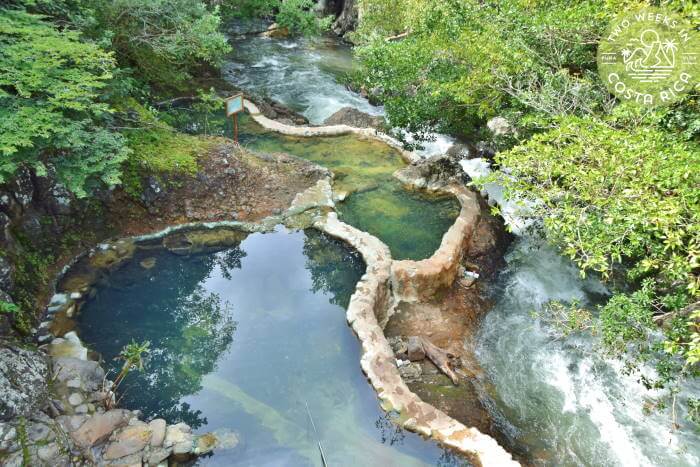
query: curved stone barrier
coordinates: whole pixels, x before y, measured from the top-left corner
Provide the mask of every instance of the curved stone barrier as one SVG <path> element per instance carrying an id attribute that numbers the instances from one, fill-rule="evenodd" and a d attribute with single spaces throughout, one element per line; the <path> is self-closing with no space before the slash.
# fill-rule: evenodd
<path id="1" fill-rule="evenodd" d="M 424 401 L 411 391 L 400 376 L 394 354 L 390 347 L 383 330 L 398 302 L 403 301 L 419 302 L 431 299 L 438 292 L 451 286 L 459 273 L 461 260 L 480 217 L 480 207 L 475 194 L 464 186 L 456 184 L 432 191 L 447 192 L 455 196 L 461 204 L 460 215 L 445 234 L 438 249 L 430 258 L 420 261 L 392 260 L 389 248 L 375 237 L 340 221 L 335 212 L 330 212 L 315 220 L 314 226 L 329 235 L 344 241 L 360 252 L 368 268 L 357 285 L 346 312 L 346 318 L 362 345 L 361 366 L 380 399 L 382 407 L 388 412 L 395 411 L 399 413 L 398 423 L 405 428 L 437 441 L 465 455 L 477 466 L 512 466 L 520 465 L 493 438 L 472 427 L 468 427 Z M 411 163 L 421 160 L 420 156 L 403 148 L 400 142 L 376 130 L 342 125 L 300 127 L 281 123 L 263 116 L 253 102 L 245 100 L 244 105 L 254 120 L 266 129 L 290 136 L 311 137 L 335 136 L 352 134 L 381 141 L 398 150 L 406 162 Z"/>
<path id="2" fill-rule="evenodd" d="M 390 136 L 370 128 L 359 128 L 346 125 L 312 126 L 297 126 L 285 124 L 269 118 L 263 115 L 257 106 L 251 101 L 244 99 L 244 106 L 254 120 L 264 128 L 287 136 L 310 137 L 321 137 L 340 136 L 350 134 L 354 134 L 364 138 L 374 139 L 383 142 L 388 145 L 399 151 L 404 160 L 409 163 L 415 162 L 421 159 L 418 155 L 410 151 L 405 150 L 400 142 Z"/>
<path id="3" fill-rule="evenodd" d="M 391 282 L 394 295 L 397 300 L 412 302 L 428 301 L 440 291 L 449 288 L 453 283 L 459 273 L 461 259 L 466 250 L 474 229 L 480 218 L 480 208 L 475 194 L 463 186 L 453 185 L 445 189 L 458 199 L 461 205 L 460 213 L 454 223 L 444 235 L 439 248 L 431 257 L 420 261 L 408 260 L 396 260 L 391 263 Z"/>
<path id="4" fill-rule="evenodd" d="M 347 319 L 362 345 L 361 367 L 376 391 L 385 411 L 395 411 L 400 414 L 398 421 L 404 428 L 435 440 L 467 456 L 474 465 L 495 466 L 518 465 L 509 453 L 492 438 L 476 429 L 467 427 L 431 405 L 424 402 L 409 389 L 399 374 L 395 357 L 379 323 L 392 306 L 393 299 L 389 286 L 392 267 L 392 261 L 389 248 L 379 240 L 367 233 L 339 221 L 336 213 L 330 213 L 315 222 L 315 226 L 330 235 L 346 242 L 360 252 L 367 266 L 366 272 L 358 283 L 347 310 Z M 456 239 L 459 233 L 455 232 L 450 237 Z M 443 240 L 443 245 L 454 243 Z M 461 233 L 465 227 L 460 227 Z"/>

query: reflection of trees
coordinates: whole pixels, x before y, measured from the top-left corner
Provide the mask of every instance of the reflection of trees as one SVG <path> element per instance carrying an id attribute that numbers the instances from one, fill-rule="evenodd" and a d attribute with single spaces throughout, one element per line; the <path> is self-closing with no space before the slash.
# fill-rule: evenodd
<path id="1" fill-rule="evenodd" d="M 155 412 L 169 419 L 184 421 L 195 428 L 207 420 L 200 420 L 200 414 L 189 411 L 183 404 L 179 406 L 179 400 L 184 396 L 196 393 L 201 389 L 201 380 L 203 376 L 214 371 L 218 357 L 222 353 L 230 346 L 236 326 L 232 319 L 228 303 L 222 303 L 218 294 L 208 293 L 198 284 L 191 295 L 183 299 L 171 315 L 176 332 L 161 341 L 157 346 L 161 351 L 149 360 L 147 373 L 140 375 L 144 382 L 155 389 L 154 396 L 148 404 Z"/>
<path id="2" fill-rule="evenodd" d="M 392 415 L 389 413 L 385 413 L 375 421 L 375 426 L 380 433 L 380 439 L 381 443 L 385 444 L 387 443 L 393 446 L 395 444 L 402 445 L 405 437 L 405 434 L 402 428 L 392 420 Z"/>
<path id="3" fill-rule="evenodd" d="M 455 453 L 451 451 L 447 448 L 443 448 L 443 450 L 439 458 L 436 462 L 436 467 L 467 467 L 472 465 L 468 460 Z"/>
<path id="4" fill-rule="evenodd" d="M 365 270 L 365 266 L 359 254 L 343 243 L 333 239 L 315 229 L 307 229 L 305 233 L 303 252 L 307 259 L 306 268 L 310 271 L 312 279 L 312 292 L 322 291 L 332 295 L 331 303 L 346 308 L 358 282 Z"/>
<path id="5" fill-rule="evenodd" d="M 198 411 L 193 411 L 181 398 L 199 392 L 203 376 L 214 371 L 219 357 L 232 343 L 236 322 L 232 319 L 230 305 L 214 293 L 208 292 L 202 285 L 216 267 L 221 274 L 230 276 L 232 270 L 241 266 L 240 260 L 245 254 L 240 248 L 234 247 L 215 254 L 197 255 L 181 257 L 165 252 L 156 253 L 157 266 L 148 272 L 138 266 L 139 258 L 111 276 L 109 281 L 121 286 L 102 288 L 95 299 L 87 304 L 81 314 L 81 334 L 84 340 L 99 350 L 111 369 L 116 369 L 120 363 L 113 360 L 123 345 L 133 340 L 151 342 L 151 352 L 147 358 L 145 372 L 131 372 L 121 387 L 123 398 L 121 404 L 128 408 L 139 408 L 148 416 L 157 414 L 172 422 L 183 421 L 196 428 L 207 422 Z"/>

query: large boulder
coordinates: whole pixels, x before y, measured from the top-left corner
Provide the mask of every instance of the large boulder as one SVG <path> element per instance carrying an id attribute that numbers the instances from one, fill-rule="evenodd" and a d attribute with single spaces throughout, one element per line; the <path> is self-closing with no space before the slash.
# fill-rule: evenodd
<path id="1" fill-rule="evenodd" d="M 478 151 L 476 147 L 470 143 L 455 143 L 447 150 L 446 155 L 452 159 L 459 160 L 467 159 L 471 159 L 479 157 Z"/>
<path id="2" fill-rule="evenodd" d="M 150 427 L 145 424 L 135 424 L 124 428 L 120 431 L 112 435 L 112 441 L 106 448 L 103 457 L 107 460 L 113 460 L 134 454 L 144 449 L 148 444 L 151 438 L 152 433 Z"/>
<path id="3" fill-rule="evenodd" d="M 42 406 L 48 398 L 48 386 L 47 382 L 48 370 L 47 358 L 41 352 L 15 347 L 0 348 L 0 409 L 0 420 L 7 421 L 15 417 L 28 415 Z"/>
<path id="4" fill-rule="evenodd" d="M 426 356 L 424 348 L 421 339 L 417 336 L 409 336 L 407 344 L 407 351 L 408 359 L 413 362 L 424 360 Z"/>
<path id="5" fill-rule="evenodd" d="M 70 434 L 78 446 L 85 449 L 100 443 L 108 439 L 112 433 L 118 428 L 126 425 L 132 416 L 129 411 L 121 409 L 114 409 L 101 414 L 96 414 L 91 417 L 76 430 Z"/>
<path id="6" fill-rule="evenodd" d="M 301 125 L 307 125 L 309 122 L 307 118 L 278 102 L 263 96 L 251 95 L 250 99 L 254 101 L 261 113 L 268 118 L 287 124 L 300 126 Z"/>
<path id="7" fill-rule="evenodd" d="M 45 175 L 35 177 L 35 204 L 40 206 L 41 210 L 53 216 L 65 216 L 71 214 L 71 207 L 73 200 L 73 196 L 67 188 L 62 183 L 58 181 L 55 168 L 52 166 L 48 165 Z"/>
<path id="8" fill-rule="evenodd" d="M 395 172 L 394 176 L 403 183 L 421 189 L 438 190 L 452 182 L 464 182 L 464 174 L 457 160 L 447 155 L 436 155 L 426 159 L 420 160 Z"/>
<path id="9" fill-rule="evenodd" d="M 343 107 L 327 118 L 324 122 L 325 125 L 346 125 L 357 128 L 372 128 L 380 130 L 384 128 L 385 124 L 384 118 L 380 116 L 374 116 L 360 111 L 351 107 Z"/>

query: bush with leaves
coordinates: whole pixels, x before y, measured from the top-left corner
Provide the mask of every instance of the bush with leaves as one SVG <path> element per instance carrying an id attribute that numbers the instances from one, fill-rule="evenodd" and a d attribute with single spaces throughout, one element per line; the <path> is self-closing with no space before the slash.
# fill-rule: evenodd
<path id="1" fill-rule="evenodd" d="M 47 163 L 55 167 L 59 180 L 79 196 L 85 196 L 91 184 L 99 181 L 112 186 L 119 182 L 120 166 L 128 154 L 122 136 L 103 127 L 112 110 L 107 104 L 100 102 L 99 94 L 111 78 L 115 63 L 112 55 L 93 44 L 81 42 L 79 33 L 67 30 L 60 31 L 41 17 L 16 10 L 0 10 L 0 156 L 0 184 L 8 181 L 21 165 L 32 167 L 40 175 L 47 172 Z"/>
<path id="2" fill-rule="evenodd" d="M 315 10 L 316 4 L 315 0 L 223 0 L 222 9 L 225 17 L 242 18 L 264 18 L 273 19 L 280 26 L 288 29 L 292 34 L 309 36 L 318 34 L 329 29 L 333 19 L 333 16 L 319 17 Z"/>
<path id="3" fill-rule="evenodd" d="M 116 0 L 102 3 L 97 13 L 100 23 L 105 29 L 105 36 L 111 40 L 111 47 L 115 52 L 120 65 L 124 67 L 131 67 L 134 73 L 149 82 L 165 88 L 176 89 L 185 87 L 195 71 L 204 63 L 218 65 L 224 54 L 230 50 L 225 36 L 219 31 L 220 19 L 217 7 L 211 10 L 202 1 L 178 0 Z"/>
<path id="4" fill-rule="evenodd" d="M 510 113 L 519 118 L 525 114 L 540 128 L 550 126 L 551 119 L 566 113 L 583 115 L 603 110 L 609 101 L 607 93 L 595 74 L 595 45 L 607 22 L 624 2 L 593 0 L 583 2 L 506 0 L 499 2 L 432 0 L 392 0 L 390 8 L 381 0 L 364 0 L 362 20 L 355 39 L 359 41 L 358 55 L 363 66 L 354 79 L 357 84 L 373 91 L 385 105 L 391 124 L 424 134 L 433 129 L 460 135 L 470 135 L 476 124 L 497 114 Z"/>

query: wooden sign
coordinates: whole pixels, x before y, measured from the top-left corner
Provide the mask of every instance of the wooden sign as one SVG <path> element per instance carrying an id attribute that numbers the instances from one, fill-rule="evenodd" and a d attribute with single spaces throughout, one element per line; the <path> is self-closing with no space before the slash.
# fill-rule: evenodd
<path id="1" fill-rule="evenodd" d="M 227 117 L 234 115 L 242 111 L 244 107 L 243 104 L 243 94 L 239 94 L 234 96 L 230 97 L 225 100 L 226 106 L 226 113 Z"/>
<path id="2" fill-rule="evenodd" d="M 238 144 L 238 121 L 237 114 L 244 110 L 243 99 L 243 94 L 239 94 L 228 98 L 225 101 L 226 117 L 233 117 L 234 133 L 234 141 Z"/>

